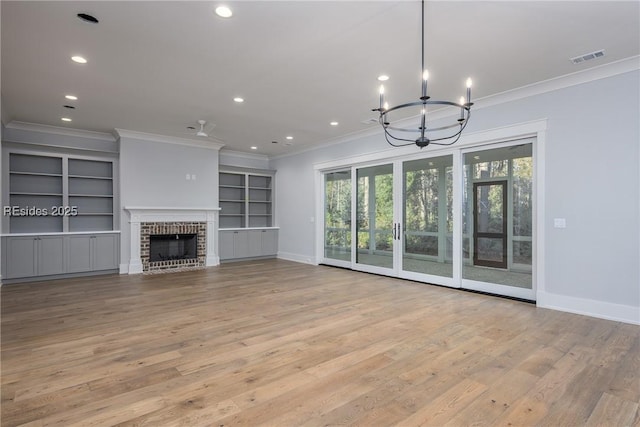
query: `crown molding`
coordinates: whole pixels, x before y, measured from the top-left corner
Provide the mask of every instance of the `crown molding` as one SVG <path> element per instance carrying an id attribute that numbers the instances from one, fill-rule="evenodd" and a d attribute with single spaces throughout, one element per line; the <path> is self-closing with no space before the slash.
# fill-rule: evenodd
<path id="1" fill-rule="evenodd" d="M 517 100 L 558 90 L 603 79 L 630 72 L 640 70 L 640 55 L 631 57 L 557 77 L 488 96 L 479 99 L 475 101 L 474 109 L 484 108 Z"/>
<path id="2" fill-rule="evenodd" d="M 208 149 L 219 151 L 225 144 L 218 140 L 210 138 L 205 140 L 199 139 L 191 139 L 154 134 L 128 130 L 116 128 L 115 132 L 118 138 L 122 139 L 123 138 L 142 141 L 156 142 L 161 143 L 185 146 Z"/>
<path id="3" fill-rule="evenodd" d="M 116 139 L 113 134 L 104 132 L 99 132 L 83 130 L 71 128 L 65 128 L 56 126 L 16 121 L 12 121 L 3 127 L 6 129 L 13 130 L 36 132 L 54 134 L 58 135 L 105 141 L 115 143 Z"/>

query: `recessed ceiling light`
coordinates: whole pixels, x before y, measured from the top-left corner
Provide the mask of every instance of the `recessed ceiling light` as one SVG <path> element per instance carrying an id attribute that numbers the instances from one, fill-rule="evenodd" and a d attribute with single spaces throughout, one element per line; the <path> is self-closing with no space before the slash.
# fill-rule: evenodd
<path id="1" fill-rule="evenodd" d="M 386 81 L 390 78 L 388 77 L 390 76 L 382 74 L 384 75 L 377 76 L 379 77 L 377 79 L 380 81 Z"/>
<path id="2" fill-rule="evenodd" d="M 257 146 L 251 146 L 250 148 L 253 150 L 257 150 Z"/>
<path id="3" fill-rule="evenodd" d="M 69 100 L 76 100 L 78 99 L 77 96 L 71 95 L 65 95 L 65 98 Z"/>
<path id="4" fill-rule="evenodd" d="M 239 103 L 243 103 L 244 101 L 245 100 L 241 97 L 237 97 L 233 98 L 234 102 Z"/>
<path id="5" fill-rule="evenodd" d="M 292 140 L 293 138 L 293 136 L 286 136 L 287 141 L 288 140 Z"/>
<path id="6" fill-rule="evenodd" d="M 80 19 L 85 22 L 96 24 L 99 23 L 98 19 L 91 15 L 84 13 L 78 13 L 77 16 Z"/>
<path id="7" fill-rule="evenodd" d="M 233 13 L 232 12 L 230 8 L 226 6 L 219 6 L 215 9 L 215 13 L 219 16 L 223 18 L 227 18 L 231 17 Z"/>
<path id="8" fill-rule="evenodd" d="M 86 64 L 87 62 L 87 61 L 84 57 L 80 56 L 72 56 L 71 58 L 74 62 L 82 64 Z"/>
<path id="9" fill-rule="evenodd" d="M 62 121 L 67 122 L 71 122 L 72 120 L 73 119 L 66 117 L 61 118 Z"/>
<path id="10" fill-rule="evenodd" d="M 333 121 L 329 123 L 331 124 L 329 125 L 334 126 L 338 126 L 339 123 L 337 121 Z"/>

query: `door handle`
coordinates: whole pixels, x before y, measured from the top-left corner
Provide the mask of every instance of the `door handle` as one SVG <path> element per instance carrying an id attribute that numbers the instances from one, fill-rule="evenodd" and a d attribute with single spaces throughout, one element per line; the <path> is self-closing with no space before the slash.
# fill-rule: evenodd
<path id="1" fill-rule="evenodd" d="M 400 240 L 401 236 L 401 224 L 399 223 L 394 223 L 393 226 L 393 240 Z"/>

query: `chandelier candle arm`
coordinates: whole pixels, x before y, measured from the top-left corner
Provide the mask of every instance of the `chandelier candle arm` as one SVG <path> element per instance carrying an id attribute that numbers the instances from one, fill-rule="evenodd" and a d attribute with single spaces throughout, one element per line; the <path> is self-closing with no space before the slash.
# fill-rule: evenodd
<path id="1" fill-rule="evenodd" d="M 430 98 L 427 95 L 427 83 L 429 75 L 428 70 L 424 70 L 422 80 L 423 78 L 422 87 L 422 94 L 421 98 L 422 100 L 426 100 Z"/>
<path id="2" fill-rule="evenodd" d="M 471 98 L 471 91 L 472 81 L 469 77 L 466 82 L 466 97 L 461 97 L 459 102 L 439 100 L 431 100 L 428 94 L 428 85 L 429 73 L 425 66 L 425 0 L 421 0 L 421 68 L 422 76 L 421 95 L 418 101 L 413 101 L 393 106 L 389 106 L 384 97 L 385 88 L 381 85 L 379 91 L 379 107 L 371 111 L 379 111 L 379 122 L 383 129 L 386 141 L 392 146 L 398 147 L 415 144 L 422 149 L 430 144 L 439 145 L 451 145 L 458 141 L 470 118 L 472 105 Z M 437 127 L 429 127 L 427 118 L 428 112 L 427 105 L 461 108 L 459 118 L 452 123 Z M 421 107 L 418 127 L 409 128 L 398 126 L 397 122 L 403 121 L 406 117 L 399 119 L 394 123 L 393 116 L 400 110 Z M 413 140 L 408 138 L 405 133 L 419 133 L 418 139 Z M 392 141 L 402 141 L 397 143 Z M 454 133 L 453 128 L 457 129 Z"/>

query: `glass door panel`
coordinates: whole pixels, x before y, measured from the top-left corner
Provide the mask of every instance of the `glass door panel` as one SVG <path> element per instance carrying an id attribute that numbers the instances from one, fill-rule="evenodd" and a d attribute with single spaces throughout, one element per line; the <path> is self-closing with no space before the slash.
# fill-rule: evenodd
<path id="1" fill-rule="evenodd" d="M 357 169 L 356 234 L 356 264 L 392 269 L 394 265 L 393 253 L 397 230 L 394 222 L 393 189 L 393 164 L 382 165 Z"/>
<path id="2" fill-rule="evenodd" d="M 529 299 L 534 299 L 532 272 L 533 258 L 533 179 L 532 144 L 528 143 L 479 151 L 469 152 L 464 155 L 462 229 L 463 238 L 462 245 L 463 252 L 462 287 Z"/>
<path id="3" fill-rule="evenodd" d="M 325 174 L 324 203 L 324 258 L 350 262 L 351 260 L 351 242 L 352 238 L 351 219 L 351 209 L 352 189 L 351 170 L 346 171 L 333 172 Z"/>
<path id="4" fill-rule="evenodd" d="M 403 271 L 448 277 L 452 277 L 453 273 L 452 263 L 453 227 L 453 177 L 452 173 L 453 161 L 453 156 L 444 156 L 440 157 L 403 162 L 403 233 L 402 267 Z"/>

